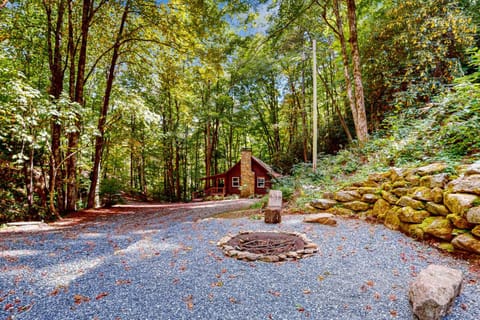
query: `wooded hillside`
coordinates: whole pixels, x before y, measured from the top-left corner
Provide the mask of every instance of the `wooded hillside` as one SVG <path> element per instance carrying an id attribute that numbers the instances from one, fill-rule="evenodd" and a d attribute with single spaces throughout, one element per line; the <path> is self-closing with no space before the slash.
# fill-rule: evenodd
<path id="1" fill-rule="evenodd" d="M 317 63 L 318 153 L 332 155 L 348 145 L 364 145 L 379 130 L 390 130 L 392 123 L 381 122 L 395 112 L 416 113 L 427 107 L 447 143 L 458 145 L 458 133 L 448 123 L 479 116 L 478 103 L 471 107 L 464 107 L 472 92 L 477 92 L 480 76 L 479 35 L 476 27 L 480 20 L 480 2 L 473 0 L 380 1 L 376 0 L 238 0 L 224 1 L 202 0 L 128 0 L 116 1 L 96 0 L 2 1 L 0 8 L 0 221 L 20 219 L 50 219 L 68 212 L 98 205 L 98 195 L 113 195 L 121 190 L 148 198 L 171 201 L 189 200 L 193 192 L 203 187 L 200 178 L 223 172 L 239 160 L 241 147 L 249 147 L 257 157 L 272 165 L 275 170 L 289 175 L 294 165 L 312 161 L 313 102 L 312 41 L 316 40 Z M 473 142 L 480 131 L 478 124 L 466 122 L 465 128 L 455 126 L 465 137 L 466 145 L 457 152 L 460 157 L 480 148 Z M 449 99 L 466 109 L 460 115 L 450 108 Z"/>

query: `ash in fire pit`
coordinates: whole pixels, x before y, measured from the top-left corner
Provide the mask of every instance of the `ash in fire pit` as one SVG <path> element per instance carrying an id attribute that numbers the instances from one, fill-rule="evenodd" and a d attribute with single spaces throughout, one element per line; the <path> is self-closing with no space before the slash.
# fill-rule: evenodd
<path id="1" fill-rule="evenodd" d="M 246 260 L 250 261 L 259 260 L 267 262 L 275 262 L 287 260 L 294 260 L 310 256 L 319 250 L 317 245 L 311 241 L 304 235 L 300 233 L 295 233 L 263 231 L 257 232 L 250 231 L 240 233 L 235 236 L 226 236 L 219 241 L 218 245 L 223 251 L 225 255 L 242 260 Z"/>

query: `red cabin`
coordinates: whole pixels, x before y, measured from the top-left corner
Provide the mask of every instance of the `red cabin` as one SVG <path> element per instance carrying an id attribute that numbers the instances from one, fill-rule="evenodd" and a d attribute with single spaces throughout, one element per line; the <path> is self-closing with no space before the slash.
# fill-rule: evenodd
<path id="1" fill-rule="evenodd" d="M 261 160 L 253 156 L 250 149 L 242 149 L 241 160 L 224 173 L 219 174 L 203 178 L 207 187 L 204 192 L 204 196 L 219 195 L 224 196 L 237 194 L 244 198 L 256 195 L 262 195 L 267 194 L 272 184 L 273 179 L 281 177 L 282 176 Z"/>

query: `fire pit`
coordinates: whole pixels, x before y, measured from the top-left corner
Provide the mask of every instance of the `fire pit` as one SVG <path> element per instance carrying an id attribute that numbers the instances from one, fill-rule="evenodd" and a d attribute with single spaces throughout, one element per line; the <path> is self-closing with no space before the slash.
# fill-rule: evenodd
<path id="1" fill-rule="evenodd" d="M 317 245 L 310 240 L 304 235 L 300 233 L 293 233 L 273 231 L 246 231 L 234 236 L 227 236 L 221 239 L 217 244 L 223 251 L 226 256 L 233 257 L 240 260 L 254 261 L 257 260 L 268 262 L 273 262 L 295 260 L 307 257 L 312 255 L 318 251 Z"/>

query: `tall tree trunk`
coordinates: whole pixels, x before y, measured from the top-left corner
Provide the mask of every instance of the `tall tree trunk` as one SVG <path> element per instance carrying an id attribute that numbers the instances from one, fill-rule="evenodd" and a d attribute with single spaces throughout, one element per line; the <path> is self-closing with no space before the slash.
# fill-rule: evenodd
<path id="1" fill-rule="evenodd" d="M 341 15 L 340 10 L 339 0 L 333 0 L 333 6 L 334 14 L 336 18 L 336 33 L 340 41 L 341 49 L 343 64 L 344 78 L 345 76 L 346 91 L 352 115 L 354 122 L 356 134 L 358 139 L 360 139 L 359 135 L 358 120 L 358 112 L 356 107 L 355 98 L 353 93 L 353 89 L 351 81 L 351 77 L 349 69 L 349 58 L 343 26 L 343 20 Z"/>
<path id="2" fill-rule="evenodd" d="M 132 114 L 131 117 L 130 126 L 131 128 L 129 146 L 130 144 L 130 189 L 132 190 L 134 189 L 135 175 L 135 165 L 134 167 L 135 159 L 135 145 L 134 140 L 135 142 L 135 137 L 136 121 L 135 114 Z"/>
<path id="3" fill-rule="evenodd" d="M 62 66 L 62 57 L 61 46 L 64 12 L 65 12 L 66 2 L 62 0 L 57 3 L 57 17 L 55 23 L 53 20 L 53 4 L 45 0 L 43 2 L 47 18 L 47 43 L 48 57 L 50 72 L 50 85 L 48 92 L 53 99 L 54 103 L 59 99 L 63 90 L 63 82 L 64 74 Z M 49 176 L 50 174 L 49 187 L 50 211 L 55 215 L 59 216 L 58 211 L 63 212 L 65 207 L 64 196 L 63 183 L 61 146 L 62 126 L 57 115 L 53 115 L 51 123 L 51 151 Z M 55 206 L 55 194 L 57 199 Z"/>
<path id="4" fill-rule="evenodd" d="M 84 102 L 83 92 L 84 94 L 85 74 L 89 30 L 91 19 L 91 12 L 93 9 L 93 1 L 89 0 L 83 0 L 81 34 L 81 42 L 77 66 L 75 89 L 69 91 L 75 95 L 69 97 L 75 102 L 76 102 L 82 107 Z M 68 134 L 67 165 L 67 192 L 66 211 L 75 211 L 78 193 L 77 174 L 78 149 L 80 134 L 80 130 L 81 122 L 80 115 L 77 111 L 75 122 L 76 129 Z M 74 51 L 73 54 L 70 58 L 72 59 L 71 63 L 73 64 L 74 56 Z M 71 14 L 69 14 L 69 18 L 71 18 Z"/>
<path id="5" fill-rule="evenodd" d="M 97 127 L 99 133 L 96 138 L 95 143 L 94 162 L 92 170 L 91 179 L 92 179 L 88 197 L 87 208 L 93 208 L 95 205 L 96 193 L 102 155 L 104 144 L 104 140 L 106 120 L 108 113 L 109 105 L 113 84 L 115 77 L 115 71 L 120 52 L 121 42 L 129 11 L 130 1 L 128 0 L 125 5 L 120 24 L 119 30 L 117 34 L 114 46 L 105 90 L 101 111 Z"/>
<path id="6" fill-rule="evenodd" d="M 364 101 L 364 93 L 362 81 L 360 57 L 358 42 L 357 32 L 356 11 L 355 0 L 346 0 L 347 4 L 348 17 L 350 33 L 350 40 L 349 40 L 352 51 L 353 69 L 353 73 L 355 89 L 355 103 L 357 116 L 356 121 L 357 119 L 357 137 L 360 143 L 365 143 L 368 139 L 368 131 L 367 120 Z"/>

